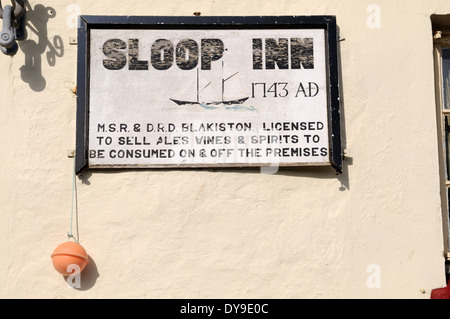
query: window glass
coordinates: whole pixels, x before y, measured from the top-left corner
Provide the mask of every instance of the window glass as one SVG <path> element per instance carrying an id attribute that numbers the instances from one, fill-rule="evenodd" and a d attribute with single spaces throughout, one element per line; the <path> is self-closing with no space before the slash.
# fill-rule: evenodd
<path id="1" fill-rule="evenodd" d="M 444 108 L 446 109 L 450 109 L 450 48 L 443 48 L 442 51 L 442 67 L 443 81 L 442 86 L 443 84 L 443 90 Z"/>
<path id="2" fill-rule="evenodd" d="M 445 150 L 445 167 L 447 180 L 450 180 L 450 143 L 450 115 L 446 115 L 444 118 L 444 136 L 445 142 L 444 146 Z"/>

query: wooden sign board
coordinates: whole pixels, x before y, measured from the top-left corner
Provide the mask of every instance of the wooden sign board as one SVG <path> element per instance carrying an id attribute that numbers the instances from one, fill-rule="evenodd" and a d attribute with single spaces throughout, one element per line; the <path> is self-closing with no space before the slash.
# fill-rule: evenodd
<path id="1" fill-rule="evenodd" d="M 335 18 L 330 16 L 300 17 L 132 17 L 80 16 L 78 33 L 78 85 L 76 169 L 78 174 L 85 168 L 223 167 L 332 165 L 340 172 L 342 167 L 339 108 L 336 25 Z"/>

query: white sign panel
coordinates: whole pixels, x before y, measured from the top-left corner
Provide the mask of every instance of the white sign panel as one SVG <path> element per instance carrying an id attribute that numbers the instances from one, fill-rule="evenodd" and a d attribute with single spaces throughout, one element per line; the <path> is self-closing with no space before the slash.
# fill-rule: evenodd
<path id="1" fill-rule="evenodd" d="M 326 31 L 322 28 L 294 29 L 164 29 L 162 25 L 159 29 L 91 29 L 89 35 L 89 99 L 87 154 L 89 167 L 190 167 L 213 166 L 330 165 L 329 101 L 326 44 Z"/>

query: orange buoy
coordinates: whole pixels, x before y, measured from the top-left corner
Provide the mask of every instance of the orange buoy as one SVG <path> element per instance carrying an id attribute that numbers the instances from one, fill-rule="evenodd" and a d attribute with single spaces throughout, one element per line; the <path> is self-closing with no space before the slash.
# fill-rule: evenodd
<path id="1" fill-rule="evenodd" d="M 80 273 L 85 268 L 88 263 L 88 256 L 85 250 L 79 243 L 75 242 L 68 241 L 64 243 L 59 245 L 54 251 L 51 256 L 55 269 L 60 273 L 65 276 L 74 275 Z"/>

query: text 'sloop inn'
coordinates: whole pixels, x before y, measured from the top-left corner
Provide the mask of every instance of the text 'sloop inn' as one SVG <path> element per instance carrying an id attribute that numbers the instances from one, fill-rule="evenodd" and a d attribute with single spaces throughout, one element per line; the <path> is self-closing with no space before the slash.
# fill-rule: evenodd
<path id="1" fill-rule="evenodd" d="M 328 16 L 306 17 L 122 17 L 80 16 L 78 44 L 77 169 L 78 174 L 85 168 L 124 167 L 207 167 L 333 165 L 338 171 L 342 171 L 342 158 L 340 140 L 336 31 L 335 18 Z"/>

